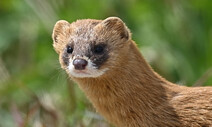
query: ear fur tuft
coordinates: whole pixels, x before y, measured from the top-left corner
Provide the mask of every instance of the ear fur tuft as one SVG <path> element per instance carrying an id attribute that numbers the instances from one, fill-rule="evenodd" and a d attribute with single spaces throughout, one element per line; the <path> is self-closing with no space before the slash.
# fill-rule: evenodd
<path id="1" fill-rule="evenodd" d="M 64 32 L 65 29 L 70 26 L 70 23 L 64 20 L 60 20 L 58 21 L 57 21 L 54 27 L 53 31 L 52 38 L 54 42 L 54 43 L 58 43 L 58 37 L 57 39 L 58 35 L 59 35 Z"/>
<path id="2" fill-rule="evenodd" d="M 120 39 L 124 39 L 129 40 L 130 38 L 130 32 L 126 25 L 125 24 L 120 18 L 116 17 L 109 17 L 102 21 L 103 26 L 107 29 L 110 30 L 114 30 L 120 35 Z"/>
<path id="3" fill-rule="evenodd" d="M 70 23 L 64 20 L 60 20 L 58 21 L 57 21 L 54 27 L 52 35 L 53 42 L 53 46 L 56 52 L 59 53 L 61 49 L 60 50 L 61 44 L 58 43 L 60 43 L 60 39 L 65 36 L 65 35 L 67 31 L 70 27 Z"/>

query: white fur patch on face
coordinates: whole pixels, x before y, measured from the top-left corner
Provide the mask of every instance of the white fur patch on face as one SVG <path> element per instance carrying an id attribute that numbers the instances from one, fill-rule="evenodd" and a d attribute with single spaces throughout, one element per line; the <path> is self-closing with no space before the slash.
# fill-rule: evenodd
<path id="1" fill-rule="evenodd" d="M 74 68 L 73 61 L 76 57 L 72 58 L 74 59 L 70 58 L 69 61 L 68 71 L 73 77 L 82 78 L 91 77 L 93 78 L 98 77 L 102 75 L 108 70 L 110 69 L 107 68 L 101 70 L 98 70 L 91 61 L 91 59 L 90 61 L 87 57 L 83 57 L 83 59 L 87 60 L 88 63 L 85 69 L 83 70 L 77 70 Z"/>

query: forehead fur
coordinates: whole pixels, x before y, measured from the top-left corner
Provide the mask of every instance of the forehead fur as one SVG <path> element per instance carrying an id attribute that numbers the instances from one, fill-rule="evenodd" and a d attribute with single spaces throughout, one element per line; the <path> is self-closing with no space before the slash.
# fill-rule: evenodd
<path id="1" fill-rule="evenodd" d="M 70 34 L 69 40 L 70 42 L 74 42 L 75 44 L 80 43 L 88 43 L 92 41 L 97 41 L 98 39 L 98 33 L 97 33 L 95 28 L 97 24 L 98 25 L 101 21 L 102 20 L 83 19 L 85 20 L 77 20 L 77 21 L 72 23 L 70 27 L 71 30 L 72 28 L 72 32 Z"/>
<path id="2" fill-rule="evenodd" d="M 71 23 L 71 28 L 72 26 L 75 30 L 76 31 L 80 32 L 78 33 L 82 32 L 86 32 L 91 29 L 93 29 L 93 27 L 100 23 L 102 20 L 87 19 L 81 19 L 83 20 L 78 20 L 75 22 Z"/>
<path id="3" fill-rule="evenodd" d="M 72 33 L 73 31 L 72 35 L 74 35 L 86 37 L 85 35 L 87 35 L 87 37 L 88 37 L 92 36 L 89 34 L 92 34 L 95 26 L 101 22 L 101 20 L 83 19 L 85 20 L 78 20 L 75 22 L 71 23 L 71 27 L 69 28 L 73 29 Z"/>

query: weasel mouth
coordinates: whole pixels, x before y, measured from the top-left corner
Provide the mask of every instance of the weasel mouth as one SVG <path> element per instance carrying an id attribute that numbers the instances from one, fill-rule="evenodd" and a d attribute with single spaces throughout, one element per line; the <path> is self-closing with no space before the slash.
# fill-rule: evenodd
<path id="1" fill-rule="evenodd" d="M 89 73 L 85 70 L 74 70 L 75 73 L 82 74 L 89 74 L 87 75 L 91 74 Z"/>

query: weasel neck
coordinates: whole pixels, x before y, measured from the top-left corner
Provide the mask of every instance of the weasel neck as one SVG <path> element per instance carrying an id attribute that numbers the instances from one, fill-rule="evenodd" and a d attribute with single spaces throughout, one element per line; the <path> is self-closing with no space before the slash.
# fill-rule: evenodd
<path id="1" fill-rule="evenodd" d="M 176 94 L 178 90 L 177 89 L 173 90 L 172 89 L 177 86 L 169 82 L 162 78 L 156 73 L 150 67 L 146 62 L 133 42 L 131 43 L 130 49 L 127 55 L 124 59 L 121 64 L 122 65 L 120 69 L 115 69 L 111 75 L 100 78 L 76 79 L 75 80 L 79 85 L 80 87 L 85 93 L 88 98 L 93 104 L 97 111 L 101 114 L 108 120 L 116 126 L 127 127 L 131 126 L 135 127 L 140 126 L 171 126 L 179 124 L 176 113 L 169 102 L 170 98 Z"/>

